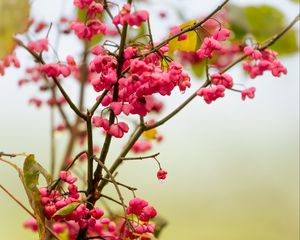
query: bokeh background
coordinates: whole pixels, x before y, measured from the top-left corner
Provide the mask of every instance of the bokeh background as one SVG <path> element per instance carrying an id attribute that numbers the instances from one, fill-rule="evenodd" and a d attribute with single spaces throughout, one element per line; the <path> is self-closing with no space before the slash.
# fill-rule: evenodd
<path id="1" fill-rule="evenodd" d="M 168 226 L 161 235 L 161 240 L 242 240 L 299 240 L 299 81 L 299 52 L 281 59 L 284 65 L 288 67 L 288 74 L 280 78 L 273 78 L 269 73 L 253 81 L 244 76 L 239 65 L 230 71 L 235 79 L 243 79 L 246 83 L 257 88 L 256 98 L 250 101 L 242 102 L 239 94 L 228 92 L 226 98 L 207 106 L 199 97 L 178 115 L 159 130 L 166 139 L 153 150 L 161 153 L 159 158 L 163 166 L 169 173 L 167 181 L 163 183 L 157 181 L 155 176 L 157 169 L 153 161 L 131 162 L 122 166 L 119 177 L 123 181 L 138 188 L 138 194 L 149 201 L 168 222 Z M 0 151 L 9 152 L 30 152 L 35 153 L 40 162 L 47 166 L 49 162 L 49 111 L 45 108 L 38 110 L 28 106 L 27 100 L 32 95 L 35 88 L 18 89 L 16 80 L 23 74 L 13 70 L 8 70 L 6 76 L 0 78 Z M 206 14 L 221 2 L 217 0 L 205 1 L 193 0 L 163 1 L 153 0 L 154 6 L 151 10 L 154 15 L 160 10 L 166 8 L 170 18 L 155 28 L 156 19 L 153 20 L 154 39 L 159 40 L 167 33 L 168 26 L 181 23 L 172 14 L 172 10 L 179 6 L 187 20 Z M 18 240 L 22 239 L 38 239 L 31 232 L 22 228 L 22 223 L 29 216 L 0 190 L 0 239 Z M 47 0 L 34 0 L 32 7 L 32 15 L 40 19 L 57 19 L 62 11 L 68 13 L 72 1 Z M 15 171 L 1 163 L 0 168 L 0 182 L 27 205 L 26 197 Z M 244 0 L 231 2 L 241 5 L 258 4 L 270 4 L 278 7 L 286 14 L 288 21 L 298 14 L 300 6 L 287 0 L 275 1 Z M 169 112 L 196 88 L 186 91 L 186 94 L 167 99 L 165 113 Z M 57 136 L 57 142 L 64 142 L 64 136 Z M 23 52 L 18 52 L 19 56 L 28 59 Z M 117 143 L 112 149 L 118 150 Z M 200 85 L 196 80 L 194 86 Z M 71 41 L 68 47 L 73 47 Z"/>

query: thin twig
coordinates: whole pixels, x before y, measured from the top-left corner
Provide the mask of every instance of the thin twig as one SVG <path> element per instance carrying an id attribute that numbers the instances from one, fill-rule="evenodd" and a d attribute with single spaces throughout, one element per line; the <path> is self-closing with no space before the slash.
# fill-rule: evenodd
<path id="1" fill-rule="evenodd" d="M 123 206 L 122 202 L 119 201 L 110 197 L 110 196 L 103 194 L 101 194 L 101 197 L 103 197 L 118 204 L 122 206 Z M 125 206 L 127 207 L 126 204 Z"/>
<path id="2" fill-rule="evenodd" d="M 50 162 L 50 173 L 53 178 L 54 175 L 56 159 L 56 152 L 55 139 L 55 135 L 54 128 L 55 130 L 54 113 L 54 108 L 52 105 L 50 108 L 50 136 L 51 140 L 50 145 L 51 145 L 50 150 L 51 161 Z"/>
<path id="3" fill-rule="evenodd" d="M 61 104 L 56 104 L 56 105 L 61 116 L 64 121 L 65 125 L 66 125 L 67 129 L 71 130 L 71 125 L 67 116 Z M 57 99 L 55 86 L 54 84 L 52 87 L 51 85 L 52 98 L 56 100 Z M 46 76 L 44 75 L 45 80 L 48 82 L 49 82 Z"/>
<path id="4" fill-rule="evenodd" d="M 135 157 L 121 157 L 121 160 L 125 161 L 126 159 L 126 161 L 131 160 L 141 160 L 146 159 L 153 158 L 157 157 L 160 153 L 158 153 L 151 155 L 147 156 Z"/>
<path id="5" fill-rule="evenodd" d="M 35 215 L 22 203 L 12 194 L 3 186 L 0 183 L 0 188 L 11 198 L 22 208 L 30 215 L 34 218 L 35 218 Z"/>
<path id="6" fill-rule="evenodd" d="M 125 205 L 123 197 L 117 183 L 116 182 L 114 177 L 110 172 L 106 166 L 96 157 L 94 155 L 94 158 L 99 165 L 104 169 L 109 177 L 112 181 L 113 184 L 115 188 L 119 198 L 122 205 L 123 210 L 124 212 L 124 216 L 126 223 L 131 230 L 133 230 L 133 227 L 130 222 L 128 218 L 127 217 L 126 209 L 126 205 Z"/>
<path id="7" fill-rule="evenodd" d="M 114 162 L 110 169 L 110 172 L 112 173 L 116 172 L 115 171 L 123 161 L 121 158 L 125 157 L 128 153 L 134 144 L 139 138 L 145 130 L 145 125 L 140 125 L 136 130 L 132 136 L 129 140 L 124 148 L 120 154 Z M 107 183 L 107 181 L 103 180 L 99 183 L 98 189 L 100 193 L 104 187 Z M 106 174 L 105 178 L 109 178 L 110 177 Z"/>
<path id="8" fill-rule="evenodd" d="M 96 102 L 89 111 L 92 117 L 94 113 L 96 111 L 98 107 L 101 103 L 102 101 L 109 91 L 107 90 L 105 90 L 97 100 Z"/>
<path id="9" fill-rule="evenodd" d="M 0 184 L 0 188 L 10 197 L 22 208 L 32 217 L 35 219 L 36 219 L 35 215 L 27 208 L 13 195 L 4 187 Z M 52 234 L 55 239 L 60 240 L 62 239 L 54 232 L 53 231 L 50 227 L 45 224 L 45 228 Z"/>
<path id="10" fill-rule="evenodd" d="M 64 171 L 68 171 L 75 163 L 80 157 L 82 155 L 87 153 L 87 151 L 85 150 L 83 151 L 82 151 L 76 155 L 72 162 L 64 169 Z M 49 192 L 50 192 L 56 188 L 60 182 L 61 180 L 59 177 L 52 185 L 50 189 L 49 188 Z"/>
<path id="11" fill-rule="evenodd" d="M 103 7 L 111 19 L 112 20 L 113 20 L 113 16 L 109 8 L 107 0 L 103 0 Z M 119 25 L 115 25 L 116 28 L 119 34 L 120 35 L 121 35 L 121 31 L 119 27 L 117 26 Z"/>
<path id="12" fill-rule="evenodd" d="M 2 152 L 0 152 L 0 157 L 5 156 L 3 157 L 8 157 L 13 158 L 17 156 L 16 154 L 10 154 Z"/>
<path id="13" fill-rule="evenodd" d="M 122 203 L 122 205 L 125 216 L 125 218 L 127 214 L 126 213 L 126 207 L 124 202 L 124 198 L 123 197 L 116 181 L 115 180 L 115 179 L 108 169 L 98 158 L 94 156 L 95 157 L 93 157 L 100 166 L 105 170 L 112 182 L 115 188 L 121 203 Z"/>
<path id="14" fill-rule="evenodd" d="M 131 187 L 122 183 L 121 183 L 117 181 L 116 182 L 117 184 L 121 186 L 126 188 L 131 191 L 136 191 L 137 189 L 138 188 Z M 113 181 L 107 178 L 102 178 L 105 180 L 109 182 L 113 183 Z"/>
<path id="15" fill-rule="evenodd" d="M 204 88 L 210 85 L 210 81 L 208 80 L 209 81 L 205 81 L 205 83 L 196 91 L 188 98 L 174 110 L 169 114 L 160 120 L 155 123 L 151 125 L 146 126 L 145 130 L 150 130 L 158 127 L 162 125 L 166 122 L 172 118 L 178 113 L 194 99 L 197 95 L 198 90 L 202 88 Z"/>

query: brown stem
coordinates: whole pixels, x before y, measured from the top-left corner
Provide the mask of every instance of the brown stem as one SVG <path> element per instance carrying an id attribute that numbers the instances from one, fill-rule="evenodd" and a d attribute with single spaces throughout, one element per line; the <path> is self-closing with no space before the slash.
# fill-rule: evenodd
<path id="1" fill-rule="evenodd" d="M 81 65 L 80 68 L 80 89 L 79 100 L 79 104 L 78 102 L 80 112 L 83 112 L 84 110 L 84 95 L 85 87 L 87 82 L 88 72 L 88 66 L 87 61 L 88 53 L 88 44 L 86 40 L 84 43 L 84 48 Z"/>
<path id="2" fill-rule="evenodd" d="M 119 50 L 118 60 L 117 71 L 117 75 L 118 79 L 120 79 L 122 75 L 122 69 L 124 62 L 124 51 L 126 43 L 127 34 L 128 28 L 128 23 L 125 23 L 122 31 Z M 112 137 L 111 135 L 107 133 L 104 142 L 102 150 L 100 156 L 99 160 L 104 164 L 109 150 Z M 99 163 L 94 173 L 94 186 L 96 187 L 101 179 L 102 177 L 102 167 Z M 114 84 L 113 99 L 114 102 L 118 100 L 118 91 L 119 85 L 118 81 Z M 115 116 L 113 111 L 110 112 L 109 121 L 109 125 L 113 125 L 115 118 Z M 133 0 L 128 0 L 127 3 L 131 4 Z M 96 199 L 93 200 L 96 201 Z"/>
<path id="3" fill-rule="evenodd" d="M 123 150 L 114 162 L 109 171 L 113 174 L 114 172 L 119 166 L 123 161 L 122 158 L 124 158 L 128 153 L 134 144 L 139 138 L 145 130 L 145 125 L 141 125 L 130 139 Z M 101 192 L 106 184 L 108 182 L 103 179 L 100 183 L 98 187 L 99 192 Z M 109 178 L 109 176 L 107 175 L 103 178 Z"/>
<path id="4" fill-rule="evenodd" d="M 96 102 L 89 111 L 91 115 L 92 117 L 94 113 L 97 109 L 101 103 L 102 101 L 109 91 L 107 90 L 103 91 L 103 92 Z"/>
<path id="5" fill-rule="evenodd" d="M 50 154 L 51 158 L 50 165 L 50 173 L 53 178 L 54 176 L 55 169 L 56 155 L 55 138 L 55 130 L 54 113 L 54 107 L 50 107 L 50 129 L 51 147 Z"/>
<path id="6" fill-rule="evenodd" d="M 118 204 L 122 206 L 122 203 L 119 201 L 107 195 L 103 194 L 101 194 L 101 197 L 103 197 L 109 200 Z M 126 204 L 125 206 L 127 207 Z"/>
<path id="7" fill-rule="evenodd" d="M 88 195 L 91 194 L 93 194 L 95 190 L 94 188 L 93 179 L 93 158 L 94 154 L 93 149 L 93 137 L 92 128 L 91 117 L 89 117 L 86 122 L 87 128 L 87 132 L 88 140 L 87 138 L 88 143 L 87 160 L 88 158 L 87 173 L 88 173 L 87 178 L 88 189 L 87 190 Z"/>
<path id="8" fill-rule="evenodd" d="M 56 105 L 61 116 L 64 121 L 65 124 L 67 128 L 68 129 L 70 130 L 71 129 L 71 125 L 67 116 L 61 104 L 56 104 Z M 51 86 L 51 88 L 52 97 L 55 101 L 57 98 L 57 97 L 55 85 Z M 45 79 L 47 79 L 46 77 L 45 75 Z"/>
<path id="9" fill-rule="evenodd" d="M 132 187 L 116 181 L 115 180 L 116 184 L 117 184 L 125 188 L 126 188 L 131 191 L 135 191 L 138 189 L 133 187 Z M 113 183 L 112 180 L 111 180 L 107 178 L 102 178 L 109 182 Z"/>
<path id="10" fill-rule="evenodd" d="M 151 155 L 147 156 L 135 157 L 124 157 L 120 158 L 124 161 L 133 160 L 141 160 L 153 158 L 157 157 L 160 153 L 158 153 Z"/>

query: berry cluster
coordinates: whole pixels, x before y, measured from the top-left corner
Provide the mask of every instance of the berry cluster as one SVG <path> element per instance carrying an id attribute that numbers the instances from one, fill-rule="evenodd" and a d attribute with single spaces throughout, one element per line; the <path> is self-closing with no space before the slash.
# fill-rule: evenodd
<path id="1" fill-rule="evenodd" d="M 205 37 L 202 44 L 200 48 L 196 53 L 199 58 L 201 59 L 208 58 L 212 58 L 214 50 L 215 51 L 220 51 L 222 48 L 220 41 L 225 41 L 230 35 L 230 31 L 224 28 L 223 29 L 219 29 L 215 31 L 211 37 Z"/>
<path id="2" fill-rule="evenodd" d="M 149 18 L 149 16 L 148 12 L 144 10 L 136 11 L 132 13 L 131 12 L 131 5 L 129 4 L 124 4 L 122 8 L 118 14 L 113 18 L 113 23 L 116 25 L 123 25 L 126 23 L 130 25 L 131 26 L 139 26 Z"/>
<path id="3" fill-rule="evenodd" d="M 156 210 L 151 206 L 149 205 L 147 201 L 144 200 L 137 197 L 136 197 L 129 202 L 129 206 L 127 207 L 126 212 L 128 215 L 132 215 L 133 218 L 134 216 L 137 220 L 131 222 L 131 227 L 126 226 L 125 230 L 126 236 L 127 238 L 132 239 L 148 239 L 152 237 L 155 229 L 155 225 L 154 224 L 150 224 L 149 221 L 154 218 L 157 214 Z"/>
<path id="4" fill-rule="evenodd" d="M 155 94 L 163 95 L 170 95 L 177 85 L 180 91 L 185 91 L 191 85 L 189 76 L 183 70 L 181 65 L 173 61 L 169 63 L 168 69 L 164 69 L 161 65 L 162 58 L 161 55 L 167 51 L 167 47 L 159 54 L 155 53 L 151 54 L 141 60 L 134 57 L 139 51 L 137 48 L 129 47 L 125 49 L 124 54 L 125 61 L 123 68 L 127 69 L 126 74 L 118 80 L 118 101 L 113 101 L 112 93 L 114 89 L 114 85 L 117 81 L 117 59 L 113 56 L 108 55 L 106 50 L 101 47 L 97 47 L 92 51 L 97 56 L 90 62 L 90 71 L 94 74 L 92 78 L 91 83 L 97 92 L 105 89 L 111 92 L 106 95 L 101 104 L 104 106 L 109 106 L 116 116 L 122 113 L 126 115 L 133 114 L 137 114 L 141 116 L 145 116 L 152 111 L 159 111 L 161 108 L 161 103 L 156 101 L 154 97 Z M 94 116 L 93 122 L 96 127 L 101 127 L 111 135 L 117 137 L 121 137 L 129 130 L 126 124 L 122 122 L 109 126 L 108 120 L 98 116 Z"/>
<path id="5" fill-rule="evenodd" d="M 60 171 L 60 180 L 68 184 L 68 192 L 66 195 L 62 195 L 59 191 L 55 190 L 50 191 L 46 188 L 40 188 L 41 202 L 44 207 L 44 213 L 46 218 L 50 220 L 53 219 L 56 221 L 68 221 L 77 223 L 80 228 L 84 228 L 95 225 L 97 219 L 99 219 L 103 216 L 104 212 L 98 208 L 94 208 L 91 210 L 88 209 L 84 203 L 80 203 L 80 195 L 77 187 L 74 183 L 76 182 L 77 178 L 73 176 L 70 172 L 66 171 Z M 60 215 L 59 210 L 73 203 L 78 203 L 75 208 L 72 212 L 65 215 Z"/>
<path id="6" fill-rule="evenodd" d="M 97 18 L 97 15 L 102 13 L 103 12 L 103 8 L 102 4 L 96 1 L 90 0 L 74 0 L 74 4 L 77 8 L 81 9 L 85 9 L 89 18 L 85 23 L 83 23 L 78 20 L 71 23 L 71 28 L 80 39 L 86 39 L 91 40 L 94 35 L 96 35 L 101 34 L 99 33 L 105 34 L 107 29 L 106 24 Z"/>
<path id="7" fill-rule="evenodd" d="M 251 78 L 255 78 L 258 76 L 263 75 L 264 71 L 269 71 L 273 74 L 272 75 L 276 77 L 280 77 L 282 75 L 280 74 L 285 74 L 287 73 L 287 69 L 281 63 L 277 58 L 278 53 L 274 51 L 267 49 L 261 51 L 253 48 L 251 46 L 247 46 L 244 48 L 244 52 L 249 58 L 249 60 L 244 62 L 243 65 L 244 70 L 248 72 L 248 73 Z"/>

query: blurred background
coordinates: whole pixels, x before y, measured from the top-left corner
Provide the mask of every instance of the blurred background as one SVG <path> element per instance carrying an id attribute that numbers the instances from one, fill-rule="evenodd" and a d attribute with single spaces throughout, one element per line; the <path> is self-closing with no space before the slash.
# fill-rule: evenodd
<path id="1" fill-rule="evenodd" d="M 240 101 L 240 94 L 228 92 L 225 98 L 208 105 L 199 97 L 164 126 L 159 128 L 159 133 L 164 134 L 164 141 L 152 150 L 161 153 L 159 160 L 169 174 L 166 182 L 161 183 L 156 180 L 157 167 L 153 161 L 131 162 L 123 165 L 118 176 L 120 180 L 139 189 L 138 195 L 147 200 L 155 207 L 161 216 L 167 219 L 168 225 L 161 235 L 161 240 L 201 240 L 299 240 L 299 52 L 279 58 L 288 69 L 288 74 L 279 78 L 275 78 L 268 74 L 251 81 L 242 72 L 239 65 L 229 72 L 237 79 L 257 88 L 255 100 Z M 35 88 L 18 89 L 17 81 L 22 75 L 22 71 L 8 70 L 5 76 L 0 78 L 0 151 L 15 153 L 20 152 L 35 153 L 39 161 L 45 166 L 49 165 L 49 147 L 50 137 L 49 118 L 50 114 L 47 108 L 37 110 L 28 104 L 28 100 L 32 95 Z M 168 0 L 163 1 L 153 0 L 151 10 L 153 34 L 157 42 L 168 33 L 168 27 L 182 23 L 175 10 L 180 10 L 186 20 L 198 18 L 210 12 L 219 4 L 219 0 L 204 1 L 190 0 Z M 38 239 L 37 235 L 33 235 L 30 231 L 22 228 L 23 221 L 29 216 L 12 201 L 4 192 L 0 191 L 0 239 Z M 34 0 L 32 4 L 31 15 L 36 18 L 50 21 L 58 19 L 61 13 L 71 14 L 71 1 L 51 0 Z M 1 163 L 0 168 L 0 182 L 28 206 L 25 194 L 15 171 Z M 276 1 L 268 0 L 249 0 L 239 1 L 230 1 L 238 5 L 256 5 L 265 4 L 276 6 L 286 15 L 287 21 L 291 21 L 299 12 L 299 5 L 287 0 Z M 170 112 L 201 84 L 195 80 L 193 88 L 188 90 L 184 95 L 179 94 L 167 99 L 164 114 Z M 162 22 L 157 20 L 158 12 L 165 9 L 169 17 Z M 61 42 L 61 50 L 66 52 L 73 47 L 74 42 Z M 28 55 L 19 50 L 18 56 L 29 61 Z M 65 137 L 57 135 L 56 142 L 63 142 Z M 118 152 L 118 141 L 111 152 Z M 299 31 L 299 23 L 295 28 Z M 72 84 L 68 90 L 72 92 Z"/>

